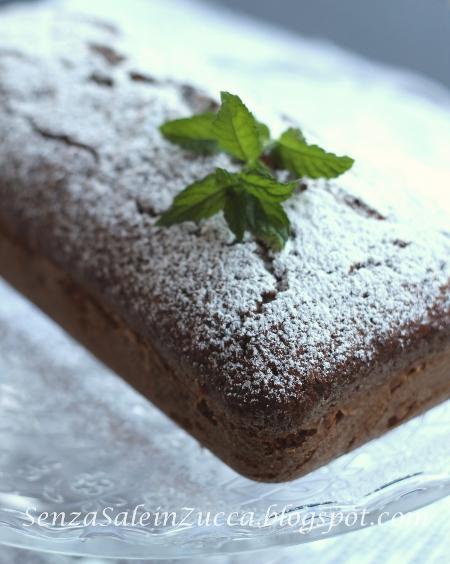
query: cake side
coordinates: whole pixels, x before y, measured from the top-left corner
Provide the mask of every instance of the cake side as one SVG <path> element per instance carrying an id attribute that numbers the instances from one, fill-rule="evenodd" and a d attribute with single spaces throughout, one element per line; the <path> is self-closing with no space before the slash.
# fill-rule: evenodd
<path id="1" fill-rule="evenodd" d="M 41 8 L 31 24 L 12 14 L 0 20 L 0 163 L 0 226 L 5 233 L 68 275 L 75 285 L 108 311 L 114 312 L 143 342 L 151 345 L 190 390 L 202 390 L 219 414 L 229 420 L 237 419 L 245 448 L 263 466 L 261 449 L 268 433 L 283 463 L 272 469 L 270 479 L 292 477 L 302 469 L 286 468 L 286 449 L 311 450 L 301 432 L 316 428 L 342 404 L 378 389 L 385 399 L 385 387 L 419 364 L 447 352 L 450 339 L 450 234 L 416 214 L 416 219 L 393 206 L 380 210 L 370 203 L 377 185 L 353 172 L 332 183 L 308 182 L 308 189 L 286 205 L 295 231 L 284 252 L 273 255 L 250 239 L 236 246 L 221 216 L 198 225 L 185 224 L 166 230 L 154 225 L 179 189 L 220 166 L 231 166 L 225 157 L 198 158 L 167 144 L 157 130 L 166 119 L 183 116 L 208 106 L 211 101 L 193 88 L 153 77 L 150 69 L 137 68 L 119 31 Z M 386 429 L 386 424 L 374 424 L 354 444 Z M 355 184 L 368 197 L 364 200 L 353 192 Z M 246 429 L 254 434 L 252 444 L 244 441 Z M 437 399 L 445 396 L 440 383 L 434 391 Z M 29 36 L 49 37 L 34 45 Z M 393 418 L 397 403 L 393 400 L 388 412 Z M 430 405 L 430 397 L 420 404 Z"/>

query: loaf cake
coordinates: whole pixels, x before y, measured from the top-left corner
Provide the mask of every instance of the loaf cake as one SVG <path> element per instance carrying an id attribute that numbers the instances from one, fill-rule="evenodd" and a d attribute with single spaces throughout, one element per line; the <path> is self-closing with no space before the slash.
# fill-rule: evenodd
<path id="1" fill-rule="evenodd" d="M 237 472 L 259 481 L 282 481 L 296 478 L 375 437 L 450 396 L 450 233 L 430 217 L 404 215 L 401 209 L 380 210 L 370 202 L 376 185 L 354 170 L 331 182 L 305 180 L 306 189 L 292 198 L 285 206 L 293 227 L 292 236 L 282 252 L 272 252 L 250 237 L 237 244 L 220 214 L 197 225 L 188 222 L 165 229 L 155 224 L 181 189 L 219 167 L 231 166 L 226 156 L 196 156 L 165 141 L 158 128 L 165 121 L 214 107 L 216 101 L 192 86 L 152 76 L 151 68 L 136 67 L 132 53 L 120 49 L 120 30 L 106 22 L 37 10 L 31 27 L 21 15 L 0 15 L 0 274 L 58 322 L 91 351 Z"/>

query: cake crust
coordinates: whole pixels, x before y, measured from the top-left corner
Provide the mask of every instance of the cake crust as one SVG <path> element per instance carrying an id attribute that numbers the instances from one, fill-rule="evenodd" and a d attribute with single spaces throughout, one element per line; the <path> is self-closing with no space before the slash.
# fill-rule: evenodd
<path id="1" fill-rule="evenodd" d="M 422 217 L 419 199 L 406 209 L 398 204 L 409 187 L 399 187 L 399 197 L 380 205 L 376 197 L 380 185 L 354 171 L 331 183 L 312 182 L 286 206 L 293 226 L 293 236 L 282 253 L 272 254 L 250 238 L 237 246 L 220 215 L 197 226 L 188 223 L 164 230 L 154 224 L 179 190 L 220 166 L 233 166 L 225 156 L 195 157 L 163 141 L 157 127 L 166 120 L 206 109 L 214 102 L 195 88 L 152 76 L 151 69 L 141 68 L 128 50 L 126 39 L 104 26 L 89 25 L 68 14 L 37 7 L 32 26 L 13 13 L 0 19 L 0 191 L 1 273 L 84 344 L 230 465 L 251 478 L 270 481 L 292 479 L 365 441 L 450 395 L 448 360 L 450 344 L 450 234 L 440 216 Z"/>

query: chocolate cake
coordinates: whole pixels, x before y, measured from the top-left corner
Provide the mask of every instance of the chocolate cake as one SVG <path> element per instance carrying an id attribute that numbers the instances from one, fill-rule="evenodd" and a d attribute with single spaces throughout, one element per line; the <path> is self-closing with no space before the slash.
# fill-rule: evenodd
<path id="1" fill-rule="evenodd" d="M 331 182 L 306 180 L 306 189 L 285 203 L 294 231 L 284 250 L 275 254 L 250 237 L 238 245 L 220 214 L 200 224 L 186 223 L 168 228 L 156 227 L 157 220 L 184 186 L 220 167 L 233 167 L 226 156 L 195 156 L 163 140 L 158 128 L 164 121 L 213 107 L 216 101 L 174 78 L 161 79 L 136 64 L 132 52 L 125 51 L 118 27 L 45 8 L 34 9 L 32 26 L 21 14 L 0 15 L 0 274 L 43 309 L 90 350 L 230 466 L 254 480 L 277 481 L 293 479 L 375 437 L 450 396 L 450 234 L 429 216 L 425 221 L 418 204 L 406 213 L 401 205 L 380 210 L 370 202 L 377 185 L 356 169 Z M 416 202 L 423 196 L 412 194 Z"/>

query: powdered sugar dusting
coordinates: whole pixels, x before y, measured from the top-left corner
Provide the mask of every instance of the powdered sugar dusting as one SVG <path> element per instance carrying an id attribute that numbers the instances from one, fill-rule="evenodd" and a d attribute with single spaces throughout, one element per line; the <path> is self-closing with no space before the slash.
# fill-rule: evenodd
<path id="1" fill-rule="evenodd" d="M 368 176 L 363 165 L 334 182 L 308 182 L 308 188 L 286 204 L 295 232 L 283 252 L 272 256 L 251 239 L 236 245 L 222 217 L 218 216 L 199 225 L 185 224 L 167 229 L 154 227 L 158 215 L 168 207 L 174 195 L 189 183 L 211 172 L 217 166 L 231 166 L 225 156 L 197 158 L 163 141 L 157 127 L 167 119 L 190 114 L 204 100 L 173 81 L 153 77 L 152 70 L 133 60 L 119 26 L 43 7 L 31 15 L 14 11 L 0 19 L 0 159 L 2 165 L 0 218 L 11 226 L 27 225 L 26 237 L 76 278 L 116 306 L 128 322 L 194 368 L 200 377 L 230 396 L 240 396 L 243 403 L 265 398 L 279 400 L 298 394 L 311 374 L 330 380 L 338 367 L 352 359 L 369 364 L 384 340 L 396 338 L 400 346 L 407 346 L 410 325 L 424 323 L 439 299 L 448 311 L 450 268 L 450 234 L 443 226 L 448 216 L 428 205 L 421 194 L 410 194 L 410 186 L 397 186 L 383 202 L 378 196 L 386 190 L 383 175 Z M 427 214 L 421 217 L 422 202 Z"/>

